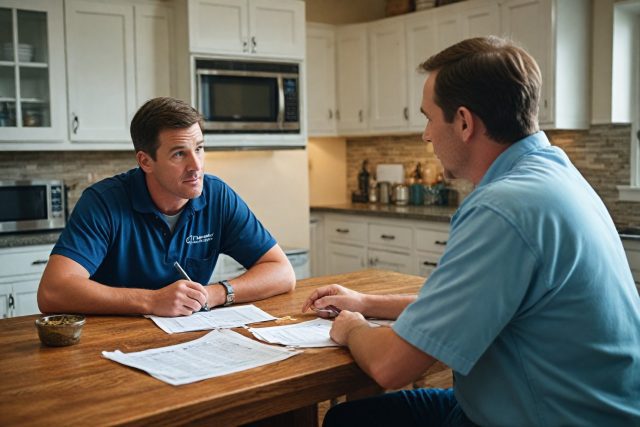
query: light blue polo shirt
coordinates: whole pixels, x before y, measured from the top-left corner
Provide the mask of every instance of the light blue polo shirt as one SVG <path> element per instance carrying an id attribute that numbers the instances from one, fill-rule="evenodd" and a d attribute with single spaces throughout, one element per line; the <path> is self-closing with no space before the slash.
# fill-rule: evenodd
<path id="1" fill-rule="evenodd" d="M 248 269 L 277 242 L 253 214 L 243 200 L 227 185 L 217 177 L 205 174 L 202 194 L 186 204 L 172 234 L 167 223 L 152 201 L 147 188 L 143 171 L 137 168 L 95 184 L 84 191 L 52 253 L 65 256 L 81 264 L 89 273 L 91 279 L 106 285 L 133 288 L 159 289 L 181 278 L 172 265 L 177 260 L 193 281 L 203 284 L 208 283 L 220 253 L 228 254 Z"/>
<path id="2" fill-rule="evenodd" d="M 418 299 L 403 312 L 392 328 L 400 337 L 453 368 L 455 394 L 466 415 L 477 424 L 495 426 L 640 426 L 640 302 L 618 234 L 604 204 L 559 148 L 551 146 L 543 132 L 539 132 L 514 144 L 498 157 L 477 187 L 462 204 L 452 219 L 450 237 L 439 264 L 420 291 Z"/>

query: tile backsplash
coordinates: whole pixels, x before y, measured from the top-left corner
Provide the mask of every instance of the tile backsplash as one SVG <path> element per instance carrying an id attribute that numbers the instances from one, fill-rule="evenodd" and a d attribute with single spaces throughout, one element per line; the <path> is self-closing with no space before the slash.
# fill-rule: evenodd
<path id="1" fill-rule="evenodd" d="M 619 201 L 616 185 L 628 185 L 630 173 L 630 142 L 631 130 L 630 125 L 596 125 L 585 131 L 546 131 L 552 143 L 565 151 L 575 165 L 600 196 L 609 210 L 617 226 L 622 227 L 640 224 L 640 203 Z M 364 159 L 368 159 L 370 172 L 375 171 L 375 166 L 380 163 L 402 163 L 408 173 L 415 169 L 417 162 L 421 162 L 424 168 L 436 173 L 443 169 L 433 153 L 432 146 L 421 141 L 421 134 L 400 136 L 368 137 L 347 138 L 347 184 L 349 194 L 357 190 L 357 177 Z M 469 183 L 463 181 L 454 183 L 454 187 L 464 195 L 472 189 Z"/>

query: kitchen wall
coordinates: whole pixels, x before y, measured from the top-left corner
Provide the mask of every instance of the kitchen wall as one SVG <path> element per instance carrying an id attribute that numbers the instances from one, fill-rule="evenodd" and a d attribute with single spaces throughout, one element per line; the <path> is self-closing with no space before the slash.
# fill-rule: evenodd
<path id="1" fill-rule="evenodd" d="M 640 225 L 640 203 L 619 201 L 616 185 L 629 185 L 629 166 L 631 125 L 594 125 L 587 131 L 547 131 L 551 143 L 562 148 L 604 201 L 617 226 Z M 369 159 L 372 172 L 378 163 L 402 163 L 407 171 L 415 168 L 416 162 L 420 161 L 431 169 L 440 170 L 440 164 L 433 154 L 431 146 L 422 142 L 420 134 L 406 136 L 386 137 L 349 138 L 346 141 L 347 149 L 347 185 L 349 194 L 357 189 L 357 177 L 363 159 Z M 472 189 L 466 181 L 455 183 L 464 194 Z"/>
<path id="2" fill-rule="evenodd" d="M 307 147 L 309 159 L 308 174 L 309 178 L 310 196 L 309 200 L 311 205 L 325 205 L 346 203 L 350 200 L 347 191 L 347 151 L 346 140 L 343 138 L 309 138 Z"/>
<path id="3" fill-rule="evenodd" d="M 220 177 L 233 187 L 247 203 L 262 222 L 272 233 L 281 245 L 289 247 L 309 248 L 308 226 L 309 216 L 308 204 L 307 155 L 306 150 L 283 150 L 279 151 L 218 152 L 206 152 L 205 171 Z M 84 189 L 92 183 L 130 169 L 137 166 L 132 149 L 128 152 L 96 151 L 60 152 L 0 152 L 0 179 L 27 179 L 48 178 L 63 179 L 69 188 L 69 208 L 73 208 Z"/>

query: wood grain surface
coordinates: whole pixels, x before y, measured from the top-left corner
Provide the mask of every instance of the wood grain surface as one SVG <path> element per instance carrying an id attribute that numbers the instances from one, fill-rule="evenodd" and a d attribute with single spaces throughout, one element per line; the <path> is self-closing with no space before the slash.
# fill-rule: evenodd
<path id="1" fill-rule="evenodd" d="M 79 344 L 68 347 L 52 348 L 40 344 L 34 322 L 38 315 L 0 320 L 0 425 L 176 425 L 185 424 L 236 425 L 250 422 L 301 408 L 345 394 L 354 394 L 375 387 L 375 383 L 358 368 L 348 351 L 343 348 L 305 349 L 303 353 L 283 361 L 245 371 L 177 387 L 166 384 L 142 372 L 103 358 L 100 352 L 118 350 L 129 352 L 171 345 L 196 339 L 208 332 L 204 331 L 168 335 L 158 328 L 151 320 L 137 316 L 88 316 Z M 360 272 L 300 280 L 295 291 L 254 303 L 259 307 L 277 317 L 291 316 L 297 322 L 314 319 L 314 314 L 302 314 L 300 310 L 305 299 L 316 287 L 331 283 L 339 283 L 356 290 L 371 293 L 416 293 L 424 282 L 423 278 L 379 270 L 366 270 Z M 234 330 L 250 336 L 243 328 Z"/>

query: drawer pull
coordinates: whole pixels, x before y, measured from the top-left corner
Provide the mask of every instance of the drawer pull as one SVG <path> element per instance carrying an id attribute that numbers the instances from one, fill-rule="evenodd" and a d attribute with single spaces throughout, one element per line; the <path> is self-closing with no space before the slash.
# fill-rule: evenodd
<path id="1" fill-rule="evenodd" d="M 36 260 L 31 263 L 32 266 L 41 265 L 47 264 L 48 261 L 46 260 Z"/>
<path id="2" fill-rule="evenodd" d="M 436 240 L 434 243 L 437 245 L 445 246 L 447 243 L 447 241 L 444 241 Z"/>
<path id="3" fill-rule="evenodd" d="M 9 308 L 15 308 L 15 301 L 13 295 L 10 294 L 9 297 L 8 304 Z"/>
<path id="4" fill-rule="evenodd" d="M 437 265 L 437 263 L 435 262 L 425 261 L 424 260 L 423 265 L 428 266 L 436 267 Z"/>
<path id="5" fill-rule="evenodd" d="M 394 235 L 390 235 L 382 234 L 380 237 L 385 240 L 394 240 L 395 238 L 395 236 Z"/>
<path id="6" fill-rule="evenodd" d="M 345 234 L 349 232 L 349 229 L 339 228 L 338 229 L 337 227 L 336 232 L 340 233 Z"/>

